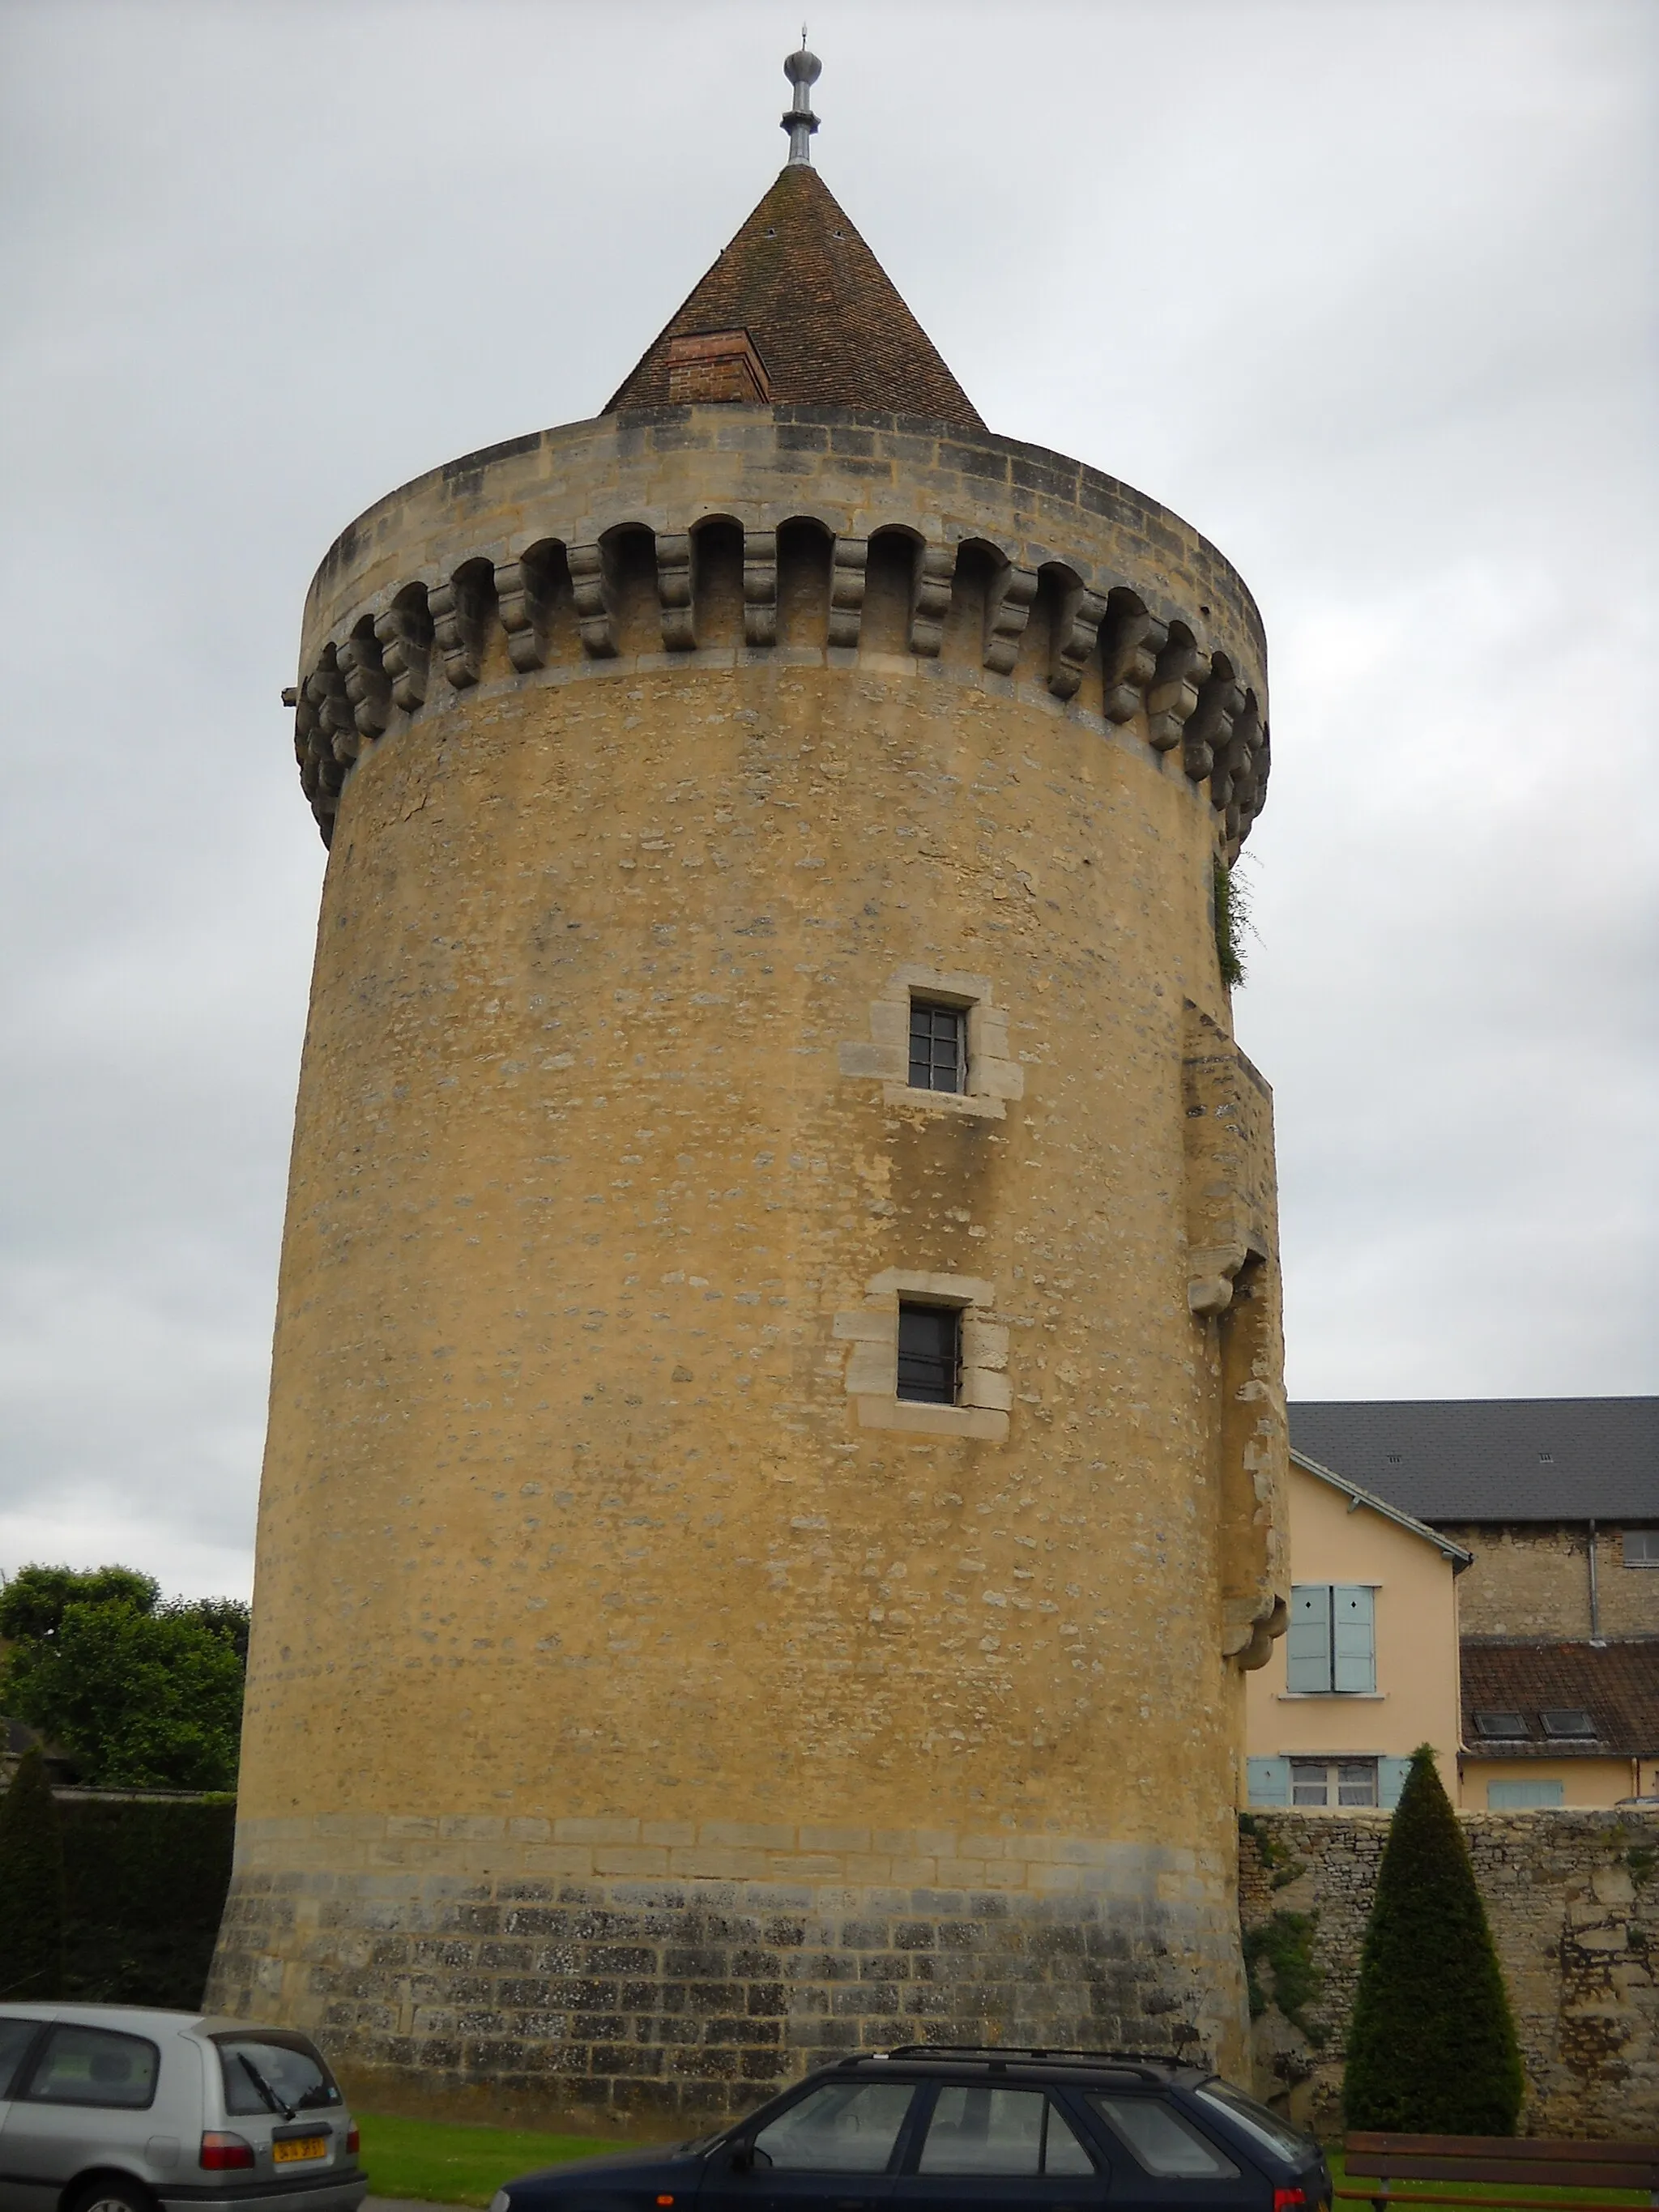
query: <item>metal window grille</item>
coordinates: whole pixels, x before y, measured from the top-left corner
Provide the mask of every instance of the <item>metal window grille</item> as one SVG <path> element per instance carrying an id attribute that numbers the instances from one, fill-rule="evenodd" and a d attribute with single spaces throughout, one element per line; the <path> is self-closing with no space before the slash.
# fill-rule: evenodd
<path id="1" fill-rule="evenodd" d="M 967 1076 L 967 1010 L 912 999 L 909 1034 L 909 1083 L 912 1087 L 956 1093 L 965 1093 Z"/>
<path id="2" fill-rule="evenodd" d="M 961 1362 L 961 1314 L 957 1309 L 900 1303 L 898 1322 L 897 1395 L 900 1399 L 949 1405 L 959 1401 Z"/>

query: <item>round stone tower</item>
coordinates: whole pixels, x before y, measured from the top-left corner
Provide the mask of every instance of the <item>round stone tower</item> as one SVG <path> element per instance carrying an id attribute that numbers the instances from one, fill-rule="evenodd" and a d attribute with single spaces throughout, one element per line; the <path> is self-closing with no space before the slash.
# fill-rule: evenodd
<path id="1" fill-rule="evenodd" d="M 639 2125 L 729 2109 L 837 2048 L 924 2039 L 1199 2049 L 1237 2069 L 1245 2026 L 1234 1882 L 1242 1682 L 1283 1621 L 1283 1418 L 1270 1104 L 1232 1041 L 1216 915 L 1267 776 L 1263 634 L 1243 581 L 1187 523 L 1090 466 L 989 433 L 809 162 L 811 56 L 794 58 L 790 164 L 601 415 L 457 459 L 380 501 L 331 548 L 307 601 L 295 725 L 303 786 L 330 845 L 283 1240 L 235 1874 L 211 2001 L 316 2031 L 362 2087 Z"/>

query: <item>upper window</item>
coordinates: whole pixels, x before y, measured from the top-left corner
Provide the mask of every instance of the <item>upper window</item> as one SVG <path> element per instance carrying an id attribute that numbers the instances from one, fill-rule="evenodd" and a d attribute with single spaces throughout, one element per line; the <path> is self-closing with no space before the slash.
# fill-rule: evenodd
<path id="1" fill-rule="evenodd" d="M 967 1048 L 967 1009 L 912 998 L 910 1007 L 908 1078 L 910 1087 L 960 1094 L 967 1091 L 968 1062 Z"/>
<path id="2" fill-rule="evenodd" d="M 760 2130 L 753 2142 L 756 2166 L 782 2172 L 878 2173 L 886 2171 L 913 2094 L 910 2083 L 831 2083 L 812 2091 Z"/>
<path id="3" fill-rule="evenodd" d="M 1594 1737 L 1596 1732 L 1593 1720 L 1589 1712 L 1581 1709 L 1547 1709 L 1540 1711 L 1540 1717 L 1545 1736 L 1558 1738 Z"/>
<path id="4" fill-rule="evenodd" d="M 54 2028 L 32 2073 L 25 2094 L 28 2100 L 88 2106 L 143 2109 L 153 2103 L 159 2059 L 156 2045 L 144 2039 L 95 2028 L 64 2025 Z"/>
<path id="5" fill-rule="evenodd" d="M 1198 2179 L 1237 2177 L 1238 2167 L 1173 2106 L 1155 2097 L 1145 2095 L 1115 2095 L 1091 2091 L 1089 2100 L 1125 2141 L 1139 2165 L 1147 2172 L 1159 2178 Z"/>
<path id="6" fill-rule="evenodd" d="M 1369 1585 L 1294 1585 L 1286 1639 L 1287 1690 L 1293 1694 L 1373 1694 L 1376 1690 L 1374 1591 Z"/>
<path id="7" fill-rule="evenodd" d="M 972 2087 L 945 2087 L 938 2093 L 918 2169 L 923 2174 L 1020 2176 L 1092 2174 L 1093 2162 L 1060 2113 L 1041 2092 Z"/>
<path id="8" fill-rule="evenodd" d="M 321 2057 L 303 2036 L 263 2030 L 257 2033 L 222 2034 L 215 2038 L 220 2054 L 227 2114 L 235 2117 L 274 2112 L 289 2118 L 300 2112 L 340 2105 L 343 2094 Z"/>
<path id="9" fill-rule="evenodd" d="M 1626 1567 L 1659 1568 L 1659 1528 L 1625 1530 L 1623 1536 L 1623 1565 Z"/>
<path id="10" fill-rule="evenodd" d="M 1517 1710 L 1476 1710 L 1473 1715 L 1476 1734 L 1485 1738 L 1505 1738 L 1525 1739 L 1528 1734 L 1523 1715 Z"/>
<path id="11" fill-rule="evenodd" d="M 896 1395 L 900 1399 L 952 1406 L 960 1401 L 962 1313 L 956 1308 L 900 1301 L 898 1310 L 897 1369 Z"/>

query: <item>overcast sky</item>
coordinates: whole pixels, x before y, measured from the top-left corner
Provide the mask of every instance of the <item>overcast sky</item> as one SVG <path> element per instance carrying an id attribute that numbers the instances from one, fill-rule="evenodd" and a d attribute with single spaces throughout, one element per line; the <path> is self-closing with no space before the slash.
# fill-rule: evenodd
<path id="1" fill-rule="evenodd" d="M 1237 1026 L 1275 1089 L 1293 1396 L 1620 1394 L 1655 1389 L 1655 1095 L 1654 228 L 1656 5 L 1585 0 L 1153 0 L 1148 4 L 814 0 L 818 166 L 994 428 L 1085 458 L 1170 504 L 1224 549 L 1257 592 L 1271 638 L 1275 778 L 1249 849 L 1258 932 Z M 127 1559 L 191 1593 L 247 1589 L 287 1152 L 323 852 L 299 793 L 284 711 L 308 577 L 340 526 L 380 495 L 448 456 L 592 412 L 763 191 L 783 157 L 781 60 L 799 17 L 765 5 L 300 0 L 0 0 L 0 465 L 4 489 L 4 1085 L 0 1090 L 0 1561 Z"/>

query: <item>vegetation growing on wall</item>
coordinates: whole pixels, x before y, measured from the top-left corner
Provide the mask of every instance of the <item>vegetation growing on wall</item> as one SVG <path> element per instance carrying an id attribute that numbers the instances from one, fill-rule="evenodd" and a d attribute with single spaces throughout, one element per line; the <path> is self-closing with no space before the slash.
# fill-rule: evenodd
<path id="1" fill-rule="evenodd" d="M 1350 2129 L 1462 2135 L 1511 2136 L 1518 2121 L 1524 2087 L 1514 2021 L 1486 1917 L 1466 1845 L 1428 1746 L 1417 1752 L 1390 1826 L 1366 1933 L 1349 2038 L 1342 2100 Z"/>
<path id="2" fill-rule="evenodd" d="M 1325 1980 L 1313 1954 L 1317 1915 L 1282 1911 L 1243 1933 L 1243 1952 L 1251 2018 L 1260 2018 L 1271 2002 L 1300 2032 L 1314 2049 L 1322 2049 L 1327 2039 L 1325 2030 L 1307 2017 L 1307 2008 L 1322 1996 Z M 1261 1968 L 1265 1964 L 1272 1975 L 1270 1988 L 1261 1979 Z"/>
<path id="3" fill-rule="evenodd" d="M 1222 981 L 1230 989 L 1243 984 L 1247 975 L 1243 942 L 1250 927 L 1248 890 L 1237 868 L 1217 860 L 1212 869 L 1213 923 L 1216 945 Z"/>
<path id="4" fill-rule="evenodd" d="M 64 1881 L 62 1843 L 58 1813 L 43 1756 L 38 1746 L 26 1752 L 0 1805 L 0 2002 L 46 2001 L 64 1994 Z"/>
<path id="5" fill-rule="evenodd" d="M 111 1566 L 88 1571 L 32 1565 L 0 1588 L 0 1637 L 9 1646 L 0 1670 L 0 1711 L 24 1721 L 69 1755 L 80 1781 L 91 1786 L 223 1790 L 234 1786 L 236 1776 L 247 1632 L 247 1607 L 232 1600 L 161 1601 L 155 1579 L 131 1570 Z"/>

